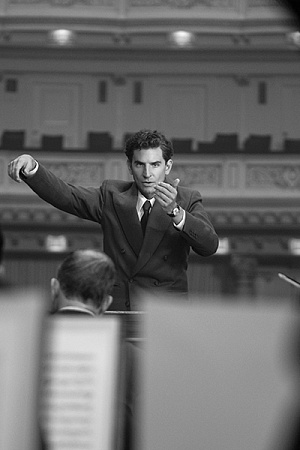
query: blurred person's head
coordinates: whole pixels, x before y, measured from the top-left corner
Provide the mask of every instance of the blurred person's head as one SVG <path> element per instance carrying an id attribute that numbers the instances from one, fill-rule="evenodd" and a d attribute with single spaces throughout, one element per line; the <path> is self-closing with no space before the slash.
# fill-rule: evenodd
<path id="1" fill-rule="evenodd" d="M 103 252 L 87 249 L 83 250 L 77 250 L 69 254 L 58 267 L 57 276 L 51 279 L 51 294 L 54 312 L 62 307 L 71 306 L 77 306 L 82 307 L 96 314 L 100 314 L 106 311 L 109 307 L 112 301 L 111 294 L 115 279 L 115 266 L 111 259 Z"/>

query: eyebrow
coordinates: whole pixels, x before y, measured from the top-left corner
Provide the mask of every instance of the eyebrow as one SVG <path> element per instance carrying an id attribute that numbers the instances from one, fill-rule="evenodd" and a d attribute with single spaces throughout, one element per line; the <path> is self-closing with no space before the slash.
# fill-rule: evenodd
<path id="1" fill-rule="evenodd" d="M 161 161 L 159 160 L 155 161 L 154 161 L 150 163 L 151 165 L 161 163 Z M 145 163 L 139 160 L 135 160 L 134 163 L 137 164 L 135 163 L 141 164 L 145 164 Z"/>

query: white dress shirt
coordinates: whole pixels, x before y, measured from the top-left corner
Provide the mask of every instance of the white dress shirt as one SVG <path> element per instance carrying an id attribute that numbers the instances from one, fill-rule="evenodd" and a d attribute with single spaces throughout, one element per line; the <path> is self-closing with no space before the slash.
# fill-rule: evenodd
<path id="1" fill-rule="evenodd" d="M 143 196 L 139 190 L 138 192 L 138 197 L 136 207 L 137 212 L 139 220 L 140 222 L 144 213 L 143 206 L 143 205 L 145 202 L 145 201 L 149 200 L 151 204 L 151 207 L 150 214 L 155 202 L 155 198 L 151 198 L 150 200 Z M 183 209 L 183 217 L 180 223 L 176 225 L 177 224 L 173 223 L 174 227 L 180 230 L 182 230 L 185 223 L 186 212 Z"/>

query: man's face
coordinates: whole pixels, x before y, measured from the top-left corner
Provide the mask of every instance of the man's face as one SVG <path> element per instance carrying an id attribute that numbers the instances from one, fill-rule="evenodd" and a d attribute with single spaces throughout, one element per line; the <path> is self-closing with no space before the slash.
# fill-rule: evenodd
<path id="1" fill-rule="evenodd" d="M 173 162 L 170 158 L 166 163 L 164 159 L 161 148 L 157 147 L 158 148 L 140 149 L 134 150 L 132 162 L 127 162 L 129 170 L 139 190 L 145 197 L 149 199 L 153 197 L 155 192 L 154 188 L 157 183 L 164 180 L 166 175 L 170 173 Z"/>

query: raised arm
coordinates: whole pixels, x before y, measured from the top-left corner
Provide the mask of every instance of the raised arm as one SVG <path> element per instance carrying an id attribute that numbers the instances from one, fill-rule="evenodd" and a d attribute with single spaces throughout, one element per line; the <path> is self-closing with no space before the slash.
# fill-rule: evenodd
<path id="1" fill-rule="evenodd" d="M 29 187 L 34 192 L 42 199 L 48 203 L 61 210 L 79 217 L 101 223 L 102 211 L 101 189 L 99 188 L 76 186 L 64 181 L 48 170 L 29 155 L 22 155 L 10 162 L 8 169 L 8 173 L 11 178 L 17 182 L 24 181 Z"/>
<path id="2" fill-rule="evenodd" d="M 36 168 L 37 164 L 36 160 L 31 156 L 26 154 L 23 154 L 10 162 L 8 166 L 8 173 L 11 178 L 15 181 L 17 182 L 21 182 L 22 181 L 21 174 L 23 174 L 26 178 L 30 178 L 34 173 L 34 169 Z"/>

